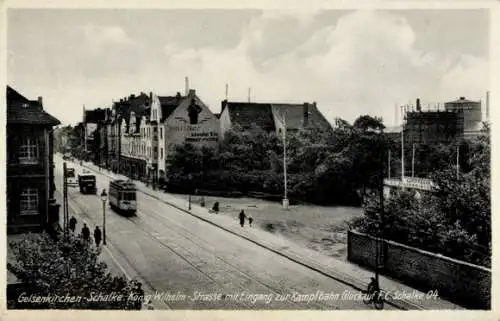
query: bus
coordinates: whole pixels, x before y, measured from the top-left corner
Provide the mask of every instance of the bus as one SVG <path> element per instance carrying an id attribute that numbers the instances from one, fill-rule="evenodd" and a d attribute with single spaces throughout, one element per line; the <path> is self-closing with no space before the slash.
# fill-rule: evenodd
<path id="1" fill-rule="evenodd" d="M 135 215 L 137 207 L 136 192 L 136 187 L 134 183 L 130 181 L 120 180 L 114 180 L 109 183 L 109 203 L 111 208 L 117 212 L 129 215 Z"/>
<path id="2" fill-rule="evenodd" d="M 84 194 L 85 193 L 96 194 L 97 190 L 96 189 L 96 176 L 92 174 L 88 171 L 84 171 L 83 173 L 78 175 L 78 180 L 80 191 L 80 193 Z"/>

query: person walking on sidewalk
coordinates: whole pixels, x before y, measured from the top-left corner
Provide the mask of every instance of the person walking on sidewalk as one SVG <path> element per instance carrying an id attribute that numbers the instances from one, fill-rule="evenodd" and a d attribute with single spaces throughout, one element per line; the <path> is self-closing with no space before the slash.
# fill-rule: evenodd
<path id="1" fill-rule="evenodd" d="M 86 241 L 90 241 L 90 231 L 86 224 L 85 223 L 82 229 L 82 235 L 84 240 Z"/>
<path id="2" fill-rule="evenodd" d="M 96 246 L 99 246 L 101 241 L 102 236 L 101 231 L 98 226 L 96 226 L 94 232 L 94 237 Z"/>
<path id="3" fill-rule="evenodd" d="M 244 212 L 244 210 L 240 210 L 242 211 L 239 214 L 239 218 L 241 227 L 244 227 L 244 224 L 246 216 Z"/>
<path id="4" fill-rule="evenodd" d="M 73 215 L 69 221 L 69 228 L 74 234 L 76 227 L 77 221 L 75 217 Z"/>
<path id="5" fill-rule="evenodd" d="M 219 203 L 217 200 L 213 205 L 213 206 L 210 212 L 217 214 L 218 214 L 219 210 Z"/>
<path id="6" fill-rule="evenodd" d="M 253 218 L 249 215 L 248 218 L 249 226 L 252 227 Z"/>

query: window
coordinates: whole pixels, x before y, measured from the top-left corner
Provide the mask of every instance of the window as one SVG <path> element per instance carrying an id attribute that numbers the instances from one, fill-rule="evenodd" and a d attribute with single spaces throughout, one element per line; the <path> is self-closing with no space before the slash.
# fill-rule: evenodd
<path id="1" fill-rule="evenodd" d="M 160 139 L 163 139 L 163 128 L 160 128 Z"/>
<path id="2" fill-rule="evenodd" d="M 158 148 L 156 147 L 154 147 L 154 153 L 153 157 L 156 159 L 158 156 Z"/>
<path id="3" fill-rule="evenodd" d="M 28 137 L 24 137 L 21 144 L 19 152 L 19 159 L 20 163 L 27 164 L 34 164 L 38 163 L 38 148 L 37 144 L 36 139 Z"/>
<path id="4" fill-rule="evenodd" d="M 163 159 L 163 148 L 160 148 L 160 158 Z"/>
<path id="5" fill-rule="evenodd" d="M 25 188 L 20 195 L 20 214 L 23 215 L 29 215 L 38 214 L 38 190 L 34 188 Z"/>

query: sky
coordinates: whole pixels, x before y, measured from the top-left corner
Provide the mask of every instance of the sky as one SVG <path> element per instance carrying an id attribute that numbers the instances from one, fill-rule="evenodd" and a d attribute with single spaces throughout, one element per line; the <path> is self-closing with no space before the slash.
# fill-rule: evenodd
<path id="1" fill-rule="evenodd" d="M 484 100 L 489 86 L 489 14 L 487 10 L 393 10 L 383 11 L 361 10 L 230 10 L 200 9 L 196 10 L 140 9 L 18 9 L 9 8 L 7 12 L 7 83 L 31 100 L 43 95 L 44 109 L 67 125 L 82 121 L 82 108 L 110 107 L 112 102 L 134 93 L 151 92 L 160 95 L 173 95 L 184 92 L 185 77 L 189 77 L 189 85 L 214 113 L 220 112 L 221 102 L 225 97 L 225 86 L 229 86 L 228 97 L 230 101 L 247 101 L 249 87 L 251 102 L 314 102 L 329 121 L 341 118 L 351 122 L 361 115 L 381 116 L 388 127 L 398 123 L 397 106 L 420 99 L 424 105 L 454 100 L 462 96 L 472 100 Z"/>

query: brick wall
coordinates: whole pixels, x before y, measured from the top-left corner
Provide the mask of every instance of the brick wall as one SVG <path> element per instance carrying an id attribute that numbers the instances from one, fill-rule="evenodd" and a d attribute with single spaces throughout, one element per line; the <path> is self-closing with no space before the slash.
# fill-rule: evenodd
<path id="1" fill-rule="evenodd" d="M 383 274 L 398 279 L 407 284 L 423 291 L 438 290 L 440 296 L 468 308 L 483 309 L 490 309 L 491 291 L 491 270 L 483 267 L 471 264 L 390 241 L 384 241 L 383 244 L 386 257 Z M 372 269 L 375 265 L 376 239 L 355 231 L 348 231 L 348 260 Z"/>

